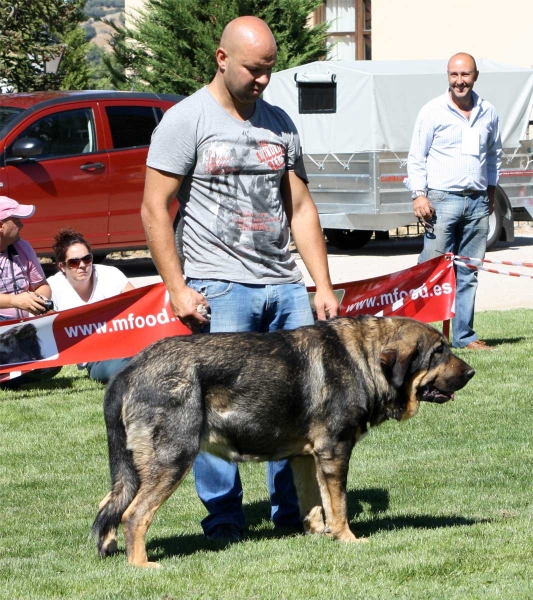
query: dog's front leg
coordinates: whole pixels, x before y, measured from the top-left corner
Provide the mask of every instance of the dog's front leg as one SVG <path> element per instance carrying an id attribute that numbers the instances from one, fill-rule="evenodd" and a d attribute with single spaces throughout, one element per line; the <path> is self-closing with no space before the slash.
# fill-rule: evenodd
<path id="1" fill-rule="evenodd" d="M 308 455 L 304 456 L 293 457 L 290 461 L 299 503 L 300 510 L 300 514 L 305 532 L 312 534 L 319 534 L 324 533 L 325 529 L 321 496 L 318 484 L 315 461 L 313 456 Z"/>
<path id="2" fill-rule="evenodd" d="M 327 522 L 326 533 L 339 540 L 353 543 L 367 540 L 356 538 L 349 528 L 347 510 L 346 481 L 347 482 L 348 465 L 350 453 L 349 452 L 340 456 L 330 457 L 316 456 L 317 475 Z"/>

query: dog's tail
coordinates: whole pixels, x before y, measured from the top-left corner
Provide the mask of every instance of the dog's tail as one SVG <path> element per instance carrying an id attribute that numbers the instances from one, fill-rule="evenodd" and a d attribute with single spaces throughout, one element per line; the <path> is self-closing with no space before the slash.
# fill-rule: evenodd
<path id="1" fill-rule="evenodd" d="M 104 400 L 104 411 L 107 431 L 111 480 L 112 487 L 110 493 L 100 502 L 99 510 L 91 529 L 90 536 L 96 538 L 99 555 L 103 558 L 117 552 L 116 532 L 123 515 L 135 496 L 140 486 L 140 479 L 134 463 L 132 453 L 127 448 L 126 430 L 121 416 L 124 387 L 122 383 L 122 377 L 117 377 L 108 386 Z"/>

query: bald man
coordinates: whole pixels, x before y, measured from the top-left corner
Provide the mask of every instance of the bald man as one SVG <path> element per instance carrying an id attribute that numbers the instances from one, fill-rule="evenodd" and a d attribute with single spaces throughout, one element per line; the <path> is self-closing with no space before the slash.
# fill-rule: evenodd
<path id="1" fill-rule="evenodd" d="M 298 133 L 286 113 L 262 100 L 260 96 L 268 84 L 278 51 L 272 33 L 264 21 L 248 16 L 235 19 L 226 26 L 216 53 L 217 71 L 211 83 L 169 110 L 154 133 L 148 157 L 142 216 L 152 257 L 166 285 L 174 314 L 192 328 L 200 327 L 202 332 L 271 331 L 313 324 L 313 318 L 302 276 L 290 251 L 290 230 L 299 252 L 317 287 L 315 304 L 318 319 L 337 316 L 338 307 L 329 276 L 325 246 L 316 208 L 309 194 Z M 210 514 L 201 522 L 207 538 L 240 541 L 243 530 L 242 489 L 237 466 L 201 452 L 194 469 L 197 492 Z M 271 516 L 276 527 L 301 526 L 298 505 L 290 468 L 286 460 L 267 465 L 267 480 L 272 508 Z M 177 251 L 169 208 L 177 193 L 179 199 L 182 229 L 183 271 Z"/>
<path id="2" fill-rule="evenodd" d="M 493 210 L 502 154 L 498 117 L 493 106 L 472 91 L 479 74 L 474 57 L 465 53 L 458 53 L 450 58 L 448 65 L 448 89 L 445 94 L 431 101 L 421 109 L 416 122 L 408 158 L 408 187 L 412 193 L 414 214 L 425 226 L 424 247 L 418 262 L 426 261 L 447 252 L 479 259 L 484 258 L 489 226 L 489 215 Z M 479 338 L 474 330 L 474 313 L 477 284 L 477 272 L 461 266 L 456 267 L 456 289 L 455 316 L 452 321 L 454 347 L 472 350 L 490 350 L 489 346 Z"/>

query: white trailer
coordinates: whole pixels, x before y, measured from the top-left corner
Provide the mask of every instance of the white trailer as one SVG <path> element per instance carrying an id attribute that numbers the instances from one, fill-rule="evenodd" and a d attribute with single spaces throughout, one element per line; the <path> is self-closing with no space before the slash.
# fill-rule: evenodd
<path id="1" fill-rule="evenodd" d="M 283 108 L 295 122 L 300 134 L 312 196 L 318 208 L 322 226 L 330 242 L 342 248 L 360 247 L 370 239 L 373 231 L 385 231 L 413 223 L 412 200 L 402 181 L 406 178 L 406 159 L 417 114 L 424 104 L 447 90 L 446 60 L 422 61 L 319 61 L 275 73 L 263 95 L 267 101 Z M 480 75 L 474 90 L 494 105 L 500 118 L 504 155 L 495 211 L 491 219 L 489 246 L 501 239 L 512 241 L 514 237 L 513 211 L 523 219 L 533 219 L 533 141 L 525 140 L 533 99 L 533 70 L 501 64 L 482 59 L 477 62 Z"/>

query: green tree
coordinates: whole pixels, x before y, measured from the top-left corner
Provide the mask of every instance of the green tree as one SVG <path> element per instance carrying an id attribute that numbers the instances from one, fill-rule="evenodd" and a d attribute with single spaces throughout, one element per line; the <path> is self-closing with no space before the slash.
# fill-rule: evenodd
<path id="1" fill-rule="evenodd" d="M 67 73 L 64 67 L 56 74 L 45 73 L 44 63 L 58 57 L 63 53 L 66 59 L 71 49 L 66 43 L 69 34 L 78 27 L 78 23 L 83 19 L 83 0 L 5 0 L 0 0 L 0 81 L 3 86 L 18 92 L 53 89 L 58 89 Z"/>
<path id="2" fill-rule="evenodd" d="M 90 69 L 90 88 L 93 89 L 107 89 L 105 90 L 113 89 L 113 85 L 111 83 L 109 74 L 103 62 L 106 52 L 93 43 L 94 44 L 89 44 L 89 48 L 86 56 Z"/>
<path id="3" fill-rule="evenodd" d="M 277 70 L 285 69 L 325 57 L 327 52 L 325 43 L 326 23 L 311 27 L 306 26 L 309 14 L 323 3 L 319 0 L 146 0 L 144 9 L 133 15 L 133 27 L 114 27 L 115 33 L 111 41 L 113 52 L 104 59 L 110 74 L 112 84 L 119 89 L 145 89 L 162 93 L 180 93 L 189 95 L 210 81 L 215 74 L 216 68 L 214 57 L 223 28 L 231 20 L 242 15 L 255 15 L 265 20 L 271 28 L 278 44 L 278 57 Z"/>
<path id="4" fill-rule="evenodd" d="M 86 40 L 85 30 L 80 27 L 75 27 L 63 37 L 63 41 L 66 47 L 66 51 L 61 66 L 61 72 L 62 76 L 59 88 L 63 90 L 79 90 L 90 89 L 92 73 L 87 59 L 87 55 L 89 50 L 89 45 Z"/>

